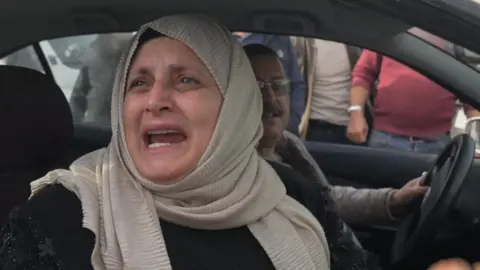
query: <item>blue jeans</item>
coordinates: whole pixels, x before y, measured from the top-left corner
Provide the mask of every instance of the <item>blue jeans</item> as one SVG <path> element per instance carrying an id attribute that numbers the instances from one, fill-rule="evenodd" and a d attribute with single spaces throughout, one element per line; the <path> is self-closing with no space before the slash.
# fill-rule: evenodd
<path id="1" fill-rule="evenodd" d="M 432 154 L 440 154 L 450 140 L 450 136 L 446 133 L 434 138 L 426 140 L 412 140 L 411 138 L 373 129 L 369 139 L 368 145 L 371 147 L 402 150 L 407 151 L 419 153 Z"/>

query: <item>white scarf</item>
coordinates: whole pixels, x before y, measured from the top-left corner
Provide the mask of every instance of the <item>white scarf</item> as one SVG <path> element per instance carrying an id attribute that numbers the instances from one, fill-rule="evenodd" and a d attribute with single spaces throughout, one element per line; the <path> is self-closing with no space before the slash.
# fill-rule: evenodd
<path id="1" fill-rule="evenodd" d="M 108 147 L 88 154 L 75 161 L 68 170 L 57 170 L 32 183 L 32 195 L 48 184 L 58 183 L 75 193 L 81 201 L 83 213 L 83 226 L 93 232 L 96 238 L 91 260 L 95 270 L 110 269 L 168 270 L 172 269 L 158 218 L 186 227 L 213 230 L 247 226 L 266 252 L 276 269 L 288 270 L 299 269 L 306 270 L 329 269 L 329 250 L 322 227 L 312 214 L 299 203 L 286 195 L 286 191 L 275 171 L 257 154 L 255 147 L 262 135 L 261 111 L 262 105 L 261 95 L 248 59 L 241 46 L 226 28 L 206 16 L 194 15 L 176 15 L 165 17 L 142 26 L 129 47 L 128 53 L 122 56 L 117 73 L 112 100 L 112 141 Z M 128 70 L 140 37 L 149 28 L 171 38 L 179 40 L 191 48 L 205 64 L 214 78 L 223 96 L 223 104 L 212 139 L 196 170 L 179 182 L 169 185 L 156 184 L 143 178 L 135 167 L 126 146 L 123 123 L 123 103 Z"/>

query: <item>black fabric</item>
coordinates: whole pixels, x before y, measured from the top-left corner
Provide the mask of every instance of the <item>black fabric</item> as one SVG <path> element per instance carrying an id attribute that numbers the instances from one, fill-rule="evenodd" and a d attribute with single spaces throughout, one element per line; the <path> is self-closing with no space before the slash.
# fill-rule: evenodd
<path id="1" fill-rule="evenodd" d="M 89 230 L 82 228 L 82 213 L 80 201 L 75 195 L 59 185 L 53 185 L 45 188 L 21 208 L 17 208 L 11 215 L 9 222 L 0 234 L 0 266 L 2 270 L 26 269 L 51 270 L 58 269 L 85 270 L 92 269 L 90 256 L 93 250 L 94 242 L 94 234 Z M 162 220 L 160 222 L 168 250 L 169 257 L 174 269 L 179 270 L 242 269 L 275 270 L 268 257 L 246 226 L 233 229 L 212 231 L 187 228 Z M 41 243 L 48 243 L 47 247 L 40 248 Z"/>
<path id="2" fill-rule="evenodd" d="M 167 251 L 174 270 L 208 270 L 212 269 L 227 270 L 275 270 L 274 266 L 261 246 L 246 226 L 224 230 L 198 230 L 179 226 L 169 222 L 162 220 L 160 222 L 167 247 Z"/>
<path id="3" fill-rule="evenodd" d="M 80 202 L 74 193 L 72 193 L 60 185 L 53 185 L 45 188 L 26 203 L 20 207 L 15 208 L 10 215 L 0 234 L 0 269 L 5 270 L 35 269 L 40 270 L 85 270 L 92 269 L 90 257 L 94 244 L 94 234 L 90 231 L 82 228 L 82 211 Z"/>
<path id="4" fill-rule="evenodd" d="M 294 171 L 286 171 L 276 167 L 276 170 L 282 179 L 291 179 L 287 182 L 300 181 L 309 183 L 303 183 L 300 185 L 311 190 L 306 193 L 311 195 L 314 203 L 319 207 L 319 202 L 314 202 L 320 198 L 324 198 L 325 204 L 320 207 L 325 213 L 325 218 L 322 223 L 329 243 L 332 256 L 332 269 L 379 269 L 379 262 L 376 256 L 365 251 L 351 229 L 340 217 L 337 205 L 331 194 L 331 188 L 327 180 L 319 178 L 315 168 L 295 144 L 293 140 L 285 140 L 284 143 L 277 144 L 276 152 L 282 157 L 284 164 L 288 164 Z M 305 203 L 306 206 L 312 211 L 313 207 Z M 320 215 L 316 215 L 318 219 L 321 221 Z M 315 190 L 318 194 L 315 198 Z M 274 167 L 279 165 L 272 164 Z"/>
<path id="5" fill-rule="evenodd" d="M 309 119 L 309 126 L 306 138 L 307 141 L 312 141 L 319 142 L 340 144 L 351 145 L 366 145 L 364 144 L 358 144 L 350 140 L 347 136 L 347 126 L 338 125 L 321 120 L 313 119 Z"/>
<path id="6" fill-rule="evenodd" d="M 358 47 L 346 44 L 346 47 L 350 65 L 352 71 L 355 66 L 362 52 L 362 49 Z"/>
<path id="7" fill-rule="evenodd" d="M 7 66 L 0 66 L 0 120 L 2 131 L 0 135 L 0 173 L 10 172 L 17 169 L 36 168 L 40 166 L 47 167 L 57 163 L 58 156 L 66 154 L 73 136 L 73 128 L 72 117 L 68 103 L 62 91 L 53 79 L 37 71 L 21 67 Z"/>
<path id="8" fill-rule="evenodd" d="M 80 202 L 75 195 L 58 184 L 44 188 L 23 206 L 13 212 L 6 226 L 0 234 L 0 267 L 5 270 L 28 269 L 48 270 L 79 269 L 91 269 L 90 258 L 94 242 L 94 235 L 89 231 L 82 228 L 82 215 Z M 161 220 L 161 224 L 171 262 L 174 270 L 206 269 L 253 269 L 266 270 L 274 268 L 268 257 L 250 232 L 246 227 L 217 231 L 197 230 L 183 227 Z M 362 263 L 351 259 L 355 256 L 346 257 L 341 254 L 351 252 L 342 246 L 337 245 L 338 231 L 338 221 L 331 219 L 325 210 L 329 201 L 323 197 L 324 193 L 318 185 L 313 185 L 298 173 L 283 165 L 272 163 L 273 167 L 281 177 L 289 195 L 304 205 L 320 222 L 324 226 L 331 250 L 332 258 L 332 269 L 351 270 L 367 268 Z"/>
<path id="9" fill-rule="evenodd" d="M 48 270 L 66 269 L 58 266 L 57 258 L 59 258 L 54 252 L 50 240 L 45 233 L 42 226 L 37 224 L 37 221 L 30 216 L 31 213 L 26 212 L 23 208 L 15 208 L 10 214 L 8 221 L 4 226 L 0 234 L 0 269 L 7 270 L 21 270 L 25 269 Z"/>
<path id="10" fill-rule="evenodd" d="M 331 270 L 349 270 L 376 269 L 377 265 L 351 236 L 350 230 L 338 215 L 337 206 L 329 194 L 329 188 L 321 185 L 315 181 L 308 179 L 299 172 L 279 163 L 270 162 L 270 163 L 282 180 L 287 190 L 287 194 L 305 206 L 318 220 L 324 229 L 329 246 L 331 257 Z"/>
<path id="11" fill-rule="evenodd" d="M 70 144 L 73 139 L 73 128 L 72 117 L 68 103 L 62 91 L 53 79 L 37 71 L 22 67 L 8 66 L 0 66 L 0 120 L 2 130 L 0 137 L 0 219 L 2 223 L 13 206 L 22 203 L 28 198 L 30 189 L 29 183 L 33 180 L 42 176 L 50 170 L 63 165 L 62 160 L 67 154 Z"/>
<path id="12" fill-rule="evenodd" d="M 30 187 L 29 183 L 33 180 L 40 178 L 48 172 L 48 170 L 39 168 L 38 170 L 18 171 L 7 173 L 0 174 L 0 224 L 3 224 L 6 220 L 10 211 L 16 206 L 26 201 L 30 194 Z"/>

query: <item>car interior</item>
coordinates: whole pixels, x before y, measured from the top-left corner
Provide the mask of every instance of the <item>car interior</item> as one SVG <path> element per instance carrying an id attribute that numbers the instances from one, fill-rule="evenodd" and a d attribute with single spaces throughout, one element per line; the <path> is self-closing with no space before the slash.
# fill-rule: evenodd
<path id="1" fill-rule="evenodd" d="M 191 0 L 165 1 L 140 0 L 136 1 L 122 0 L 50 0 L 38 1 L 6 1 L 0 10 L 0 32 L 3 36 L 0 46 L 0 58 L 32 44 L 45 74 L 22 68 L 0 65 L 0 118 L 4 124 L 0 137 L 2 148 L 0 156 L 0 222 L 5 218 L 10 207 L 28 199 L 29 183 L 55 167 L 66 167 L 69 163 L 82 155 L 108 145 L 111 135 L 111 131 L 86 124 L 73 124 L 67 100 L 56 83 L 46 57 L 39 45 L 40 41 L 55 38 L 91 34 L 135 31 L 141 24 L 164 15 L 189 12 L 203 13 L 217 18 L 233 31 L 246 31 L 312 37 L 352 44 L 378 52 L 395 59 L 420 72 L 475 107 L 480 109 L 480 74 L 474 69 L 426 42 L 408 33 L 407 30 L 415 26 L 431 32 L 472 51 L 480 52 L 480 22 L 458 11 L 447 13 L 440 6 L 427 5 L 428 1 L 318 0 L 289 0 L 233 1 L 205 0 L 200 3 Z M 402 187 L 408 180 L 419 176 L 425 171 L 429 172 L 427 178 L 431 186 L 429 194 L 405 221 L 376 227 L 353 227 L 364 248 L 378 255 L 384 269 L 422 269 L 441 258 L 459 256 L 480 262 L 480 256 L 475 252 L 480 235 L 480 207 L 476 200 L 480 187 L 480 161 L 473 159 L 475 144 L 468 135 L 459 135 L 453 139 L 440 156 L 436 156 L 361 147 L 312 142 L 305 143 L 332 185 L 347 185 L 361 188 Z M 33 140 L 28 134 L 35 134 Z"/>
<path id="2" fill-rule="evenodd" d="M 0 66 L 0 84 L 2 91 L 0 91 L 0 117 L 3 129 L 0 135 L 1 148 L 0 155 L 0 223 L 4 223 L 6 218 L 12 207 L 22 203 L 30 194 L 30 183 L 33 179 L 41 177 L 54 168 L 61 168 L 68 167 L 68 155 L 73 138 L 73 125 L 71 113 L 68 103 L 62 91 L 49 76 L 27 68 L 11 66 Z M 31 91 L 33 85 L 36 91 Z"/>

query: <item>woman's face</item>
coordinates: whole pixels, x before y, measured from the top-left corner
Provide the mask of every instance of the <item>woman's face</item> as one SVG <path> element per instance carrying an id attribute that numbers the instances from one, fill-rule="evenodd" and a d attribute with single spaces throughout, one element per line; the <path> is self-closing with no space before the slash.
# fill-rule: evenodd
<path id="1" fill-rule="evenodd" d="M 128 150 L 137 168 L 143 177 L 155 183 L 168 184 L 181 180 L 196 169 L 199 162 L 210 141 L 216 125 L 222 102 L 221 93 L 209 71 L 204 64 L 190 48 L 181 42 L 167 37 L 160 37 L 147 42 L 139 49 L 128 74 L 126 89 L 124 109 L 124 121 L 126 141 Z"/>

